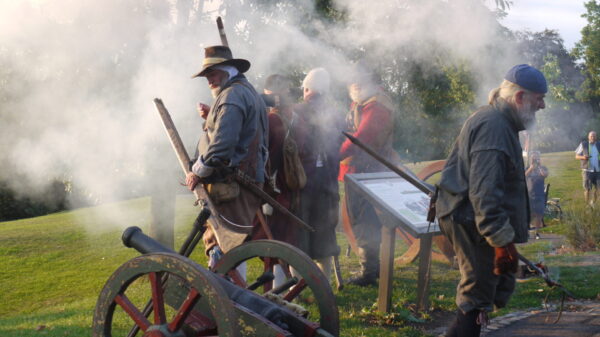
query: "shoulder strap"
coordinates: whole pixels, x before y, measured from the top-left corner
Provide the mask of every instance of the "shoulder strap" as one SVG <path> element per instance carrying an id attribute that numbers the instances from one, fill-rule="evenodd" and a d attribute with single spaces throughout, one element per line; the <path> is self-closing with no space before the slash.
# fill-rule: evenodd
<path id="1" fill-rule="evenodd" d="M 286 134 L 284 138 L 284 142 L 287 139 L 290 134 L 291 131 L 294 123 L 295 121 L 296 115 L 294 111 L 292 109 L 292 117 L 287 126 L 287 129 Z M 282 121 L 283 119 L 285 123 L 285 117 L 282 116 Z"/>

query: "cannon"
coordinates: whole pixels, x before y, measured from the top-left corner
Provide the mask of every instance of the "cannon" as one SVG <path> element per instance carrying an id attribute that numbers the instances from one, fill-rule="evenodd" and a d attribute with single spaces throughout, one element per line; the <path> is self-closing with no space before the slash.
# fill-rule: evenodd
<path id="1" fill-rule="evenodd" d="M 271 240 L 260 240 L 247 242 L 226 253 L 212 271 L 199 265 L 188 257 L 202 235 L 208 212 L 204 209 L 198 217 L 189 236 L 177 253 L 144 234 L 138 227 L 129 227 L 124 231 L 122 239 L 125 246 L 135 249 L 143 254 L 126 262 L 112 274 L 101 291 L 96 305 L 92 327 L 94 337 L 135 336 L 141 331 L 143 337 L 241 336 L 339 336 L 339 315 L 332 290 L 325 276 L 309 257 L 297 248 L 282 242 Z M 276 264 L 281 265 L 287 279 L 282 285 L 273 286 L 273 269 Z M 250 274 L 258 274 L 256 281 L 249 285 L 236 268 L 245 261 Z"/>

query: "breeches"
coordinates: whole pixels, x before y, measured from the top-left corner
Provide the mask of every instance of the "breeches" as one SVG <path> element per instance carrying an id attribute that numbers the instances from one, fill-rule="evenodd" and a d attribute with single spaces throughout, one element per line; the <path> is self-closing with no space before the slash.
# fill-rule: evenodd
<path id="1" fill-rule="evenodd" d="M 452 245 L 458 261 L 461 277 L 457 287 L 456 304 L 464 313 L 477 309 L 489 312 L 493 311 L 494 305 L 499 308 L 504 307 L 507 303 L 515 288 L 515 274 L 505 274 L 498 276 L 493 273 L 495 251 L 477 231 L 474 224 L 470 225 L 465 225 L 452 222 L 449 216 L 439 220 L 441 229 Z"/>
<path id="2" fill-rule="evenodd" d="M 369 249 L 378 251 L 381 243 L 381 223 L 372 205 L 366 199 L 359 195 L 353 190 L 353 189 L 345 187 L 345 201 L 344 205 L 347 209 L 351 224 L 357 243 L 360 248 Z"/>

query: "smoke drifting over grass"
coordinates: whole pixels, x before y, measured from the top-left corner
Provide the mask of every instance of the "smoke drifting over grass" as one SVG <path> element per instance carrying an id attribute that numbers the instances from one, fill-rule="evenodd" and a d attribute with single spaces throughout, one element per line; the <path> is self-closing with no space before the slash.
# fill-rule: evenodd
<path id="1" fill-rule="evenodd" d="M 349 63 L 363 53 L 374 63 L 391 53 L 406 52 L 406 57 L 427 59 L 445 56 L 436 53 L 440 46 L 472 64 L 479 80 L 477 90 L 481 104 L 489 90 L 498 84 L 503 73 L 517 61 L 510 49 L 504 48 L 505 40 L 491 12 L 478 0 L 436 1 L 372 1 L 354 0 L 338 1 L 337 6 L 345 15 L 343 20 L 335 24 L 319 20 L 310 0 L 282 3 L 260 10 L 252 1 L 183 1 L 135 0 L 74 1 L 64 0 L 42 1 L 0 1 L 0 126 L 0 160 L 3 164 L 0 179 L 9 181 L 14 188 L 26 194 L 35 194 L 54 178 L 69 180 L 93 199 L 104 201 L 146 193 L 155 185 L 165 182 L 170 184 L 183 178 L 152 102 L 154 97 L 161 97 L 169 110 L 191 155 L 201 130 L 201 121 L 195 110 L 196 101 L 212 102 L 204 79 L 189 79 L 202 65 L 203 47 L 220 43 L 214 19 L 222 15 L 234 57 L 248 58 L 253 63 L 248 75 L 260 92 L 265 76 L 277 72 L 287 73 L 292 68 L 305 72 L 315 67 L 326 67 L 339 85 L 347 77 Z M 392 69 L 402 64 L 387 64 L 381 67 Z M 397 89 L 402 90 L 402 79 L 397 79 Z"/>

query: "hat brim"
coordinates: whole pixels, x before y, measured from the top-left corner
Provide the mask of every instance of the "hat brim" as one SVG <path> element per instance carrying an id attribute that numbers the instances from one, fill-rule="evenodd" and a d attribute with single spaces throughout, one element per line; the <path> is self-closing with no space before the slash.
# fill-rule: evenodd
<path id="1" fill-rule="evenodd" d="M 244 73 L 249 70 L 251 65 L 249 61 L 244 59 L 230 59 L 225 61 L 212 64 L 208 64 L 204 65 L 200 72 L 192 76 L 192 78 L 199 77 L 204 77 L 207 72 L 213 67 L 219 65 L 227 65 L 234 66 L 240 73 Z"/>

